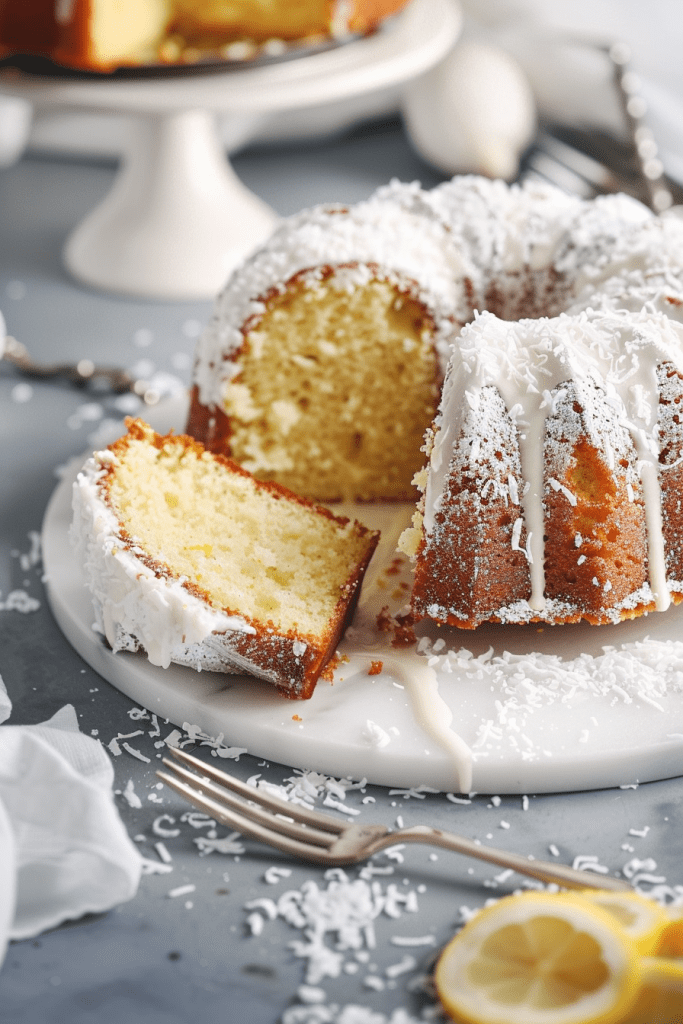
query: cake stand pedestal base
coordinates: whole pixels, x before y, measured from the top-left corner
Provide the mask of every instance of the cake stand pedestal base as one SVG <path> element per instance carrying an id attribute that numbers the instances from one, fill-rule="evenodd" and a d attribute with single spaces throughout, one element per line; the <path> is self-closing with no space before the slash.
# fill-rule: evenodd
<path id="1" fill-rule="evenodd" d="M 137 118 L 131 148 L 109 195 L 72 233 L 65 244 L 64 259 L 68 270 L 81 282 L 109 291 L 165 299 L 213 297 L 224 284 L 232 268 L 271 233 L 278 215 L 241 183 L 218 143 L 213 114 L 205 109 L 144 115 Z"/>

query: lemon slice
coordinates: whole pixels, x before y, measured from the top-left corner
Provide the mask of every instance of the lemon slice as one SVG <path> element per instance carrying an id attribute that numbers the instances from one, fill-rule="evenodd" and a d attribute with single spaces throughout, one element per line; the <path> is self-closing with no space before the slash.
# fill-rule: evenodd
<path id="1" fill-rule="evenodd" d="M 446 947 L 439 960 L 435 974 L 436 989 L 445 1008 L 456 1020 L 473 1024 L 617 1024 L 635 1004 L 641 985 L 641 960 L 636 947 L 611 914 L 596 905 L 561 893 L 530 892 L 502 899 L 473 918 Z"/>
<path id="2" fill-rule="evenodd" d="M 641 954 L 646 955 L 653 953 L 657 949 L 660 939 L 671 920 L 666 910 L 658 903 L 637 892 L 611 892 L 595 890 L 588 890 L 569 894 L 574 897 L 588 900 L 610 913 L 633 941 Z"/>
<path id="3" fill-rule="evenodd" d="M 669 922 L 660 933 L 654 952 L 660 966 L 653 966 L 654 957 L 646 957 L 643 963 L 643 985 L 635 1006 L 624 1019 L 623 1024 L 677 1024 L 683 1020 L 683 986 L 681 982 L 683 971 L 683 918 L 672 915 L 681 913 L 680 908 L 666 908 L 664 912 Z M 660 963 L 658 958 L 666 958 Z"/>

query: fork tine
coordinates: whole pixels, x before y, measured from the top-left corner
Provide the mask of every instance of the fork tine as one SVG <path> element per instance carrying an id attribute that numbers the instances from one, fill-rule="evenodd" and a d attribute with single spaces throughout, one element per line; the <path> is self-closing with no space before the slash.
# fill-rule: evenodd
<path id="1" fill-rule="evenodd" d="M 164 772 L 158 770 L 156 774 L 169 786 L 190 802 L 194 806 L 218 821 L 244 835 L 302 859 L 322 863 L 328 863 L 330 859 L 325 849 L 294 839 L 253 822 L 239 814 L 228 810 L 225 806 L 201 794 L 195 788 Z"/>
<path id="2" fill-rule="evenodd" d="M 610 168 L 587 153 L 544 131 L 538 133 L 536 144 L 538 149 L 550 159 L 576 176 L 596 192 L 616 192 L 623 190 L 625 182 L 621 180 Z"/>
<path id="3" fill-rule="evenodd" d="M 170 769 L 172 775 L 163 773 L 164 782 L 171 778 L 178 778 L 188 786 L 200 791 L 206 798 L 215 802 L 222 812 L 240 816 L 270 830 L 271 834 L 279 834 L 325 848 L 330 846 L 338 837 L 338 831 L 323 831 L 317 828 L 296 823 L 289 818 L 283 818 L 288 808 L 284 805 L 277 816 L 256 802 L 247 803 L 239 798 L 232 796 L 224 786 L 217 785 L 208 779 L 200 777 L 182 766 L 178 765 L 167 759 L 163 759 L 163 763 Z"/>
<path id="4" fill-rule="evenodd" d="M 560 162 L 548 153 L 538 149 L 529 156 L 527 171 L 523 177 L 539 179 L 548 182 L 570 194 L 576 194 L 583 198 L 591 198 L 595 193 L 595 189 L 592 183 L 588 181 L 573 169 Z"/>
<path id="5" fill-rule="evenodd" d="M 201 774 L 216 781 L 221 786 L 229 789 L 238 794 L 246 800 L 269 808 L 277 814 L 283 814 L 295 820 L 326 831 L 340 834 L 346 829 L 346 823 L 330 816 L 295 804 L 291 804 L 281 798 L 260 790 L 256 789 L 224 771 L 213 766 L 177 747 L 169 747 L 169 752 L 176 758 Z"/>

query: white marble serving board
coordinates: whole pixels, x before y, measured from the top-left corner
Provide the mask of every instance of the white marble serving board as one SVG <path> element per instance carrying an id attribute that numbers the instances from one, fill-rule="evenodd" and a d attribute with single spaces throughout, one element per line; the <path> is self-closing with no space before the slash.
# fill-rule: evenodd
<path id="1" fill-rule="evenodd" d="M 45 513 L 43 547 L 49 602 L 59 626 L 79 654 L 108 681 L 138 703 L 177 726 L 187 723 L 270 761 L 397 788 L 427 786 L 445 792 L 532 793 L 602 788 L 683 775 L 683 641 L 683 606 L 614 626 L 485 626 L 473 631 L 419 626 L 423 647 L 438 644 L 430 659 L 410 648 L 391 648 L 391 635 L 376 629 L 376 613 L 386 604 L 395 613 L 405 604 L 411 568 L 403 558 L 396 562 L 395 543 L 412 510 L 406 505 L 362 505 L 338 509 L 382 530 L 382 540 L 369 570 L 354 623 L 339 651 L 346 659 L 335 671 L 333 683 L 320 681 L 310 701 L 291 701 L 279 695 L 269 684 L 247 677 L 202 673 L 174 665 L 166 670 L 152 666 L 143 654 L 113 653 L 93 628 L 93 611 L 77 560 L 67 538 L 71 514 L 71 487 L 79 465 L 74 464 L 61 480 Z M 157 429 L 182 426 L 178 405 L 148 415 Z M 451 751 L 460 744 L 469 749 L 472 778 L 467 779 L 467 759 L 458 761 Z M 384 662 L 380 674 L 367 674 L 373 660 Z M 469 661 L 455 654 L 464 648 L 473 654 Z M 420 725 L 424 708 L 432 724 Z M 606 660 L 602 649 L 607 645 L 615 650 Z"/>

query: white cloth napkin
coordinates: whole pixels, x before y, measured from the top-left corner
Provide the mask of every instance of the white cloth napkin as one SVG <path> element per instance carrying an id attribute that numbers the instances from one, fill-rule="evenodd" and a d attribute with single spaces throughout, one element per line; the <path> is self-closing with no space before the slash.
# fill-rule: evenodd
<path id="1" fill-rule="evenodd" d="M 141 872 L 141 857 L 128 836 L 114 804 L 112 791 L 113 767 L 100 742 L 80 733 L 74 708 L 68 704 L 46 723 L 34 726 L 0 726 L 0 963 L 4 956 L 8 939 L 24 939 L 89 912 L 102 912 L 135 896 Z M 0 723 L 7 718 L 12 707 L 0 678 Z"/>

